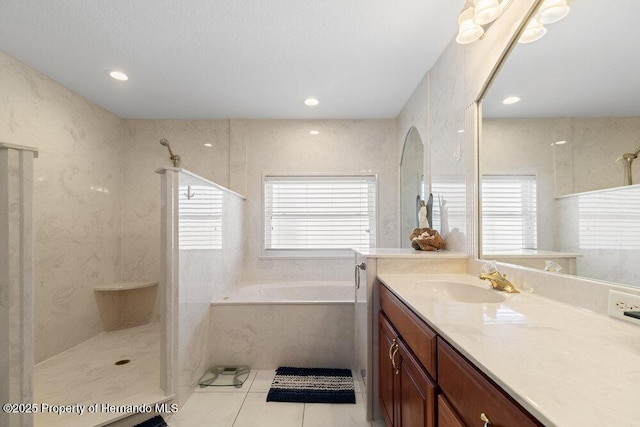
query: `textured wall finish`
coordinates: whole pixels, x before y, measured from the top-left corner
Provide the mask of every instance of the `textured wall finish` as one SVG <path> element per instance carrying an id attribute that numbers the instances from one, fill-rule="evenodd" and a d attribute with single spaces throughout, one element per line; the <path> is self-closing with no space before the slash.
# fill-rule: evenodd
<path id="1" fill-rule="evenodd" d="M 181 155 L 182 167 L 226 187 L 229 182 L 229 121 L 152 120 L 133 120 L 125 122 L 127 142 L 123 147 L 122 240 L 123 280 L 155 280 L 159 277 L 160 241 L 160 179 L 154 172 L 158 167 L 172 167 L 167 148 L 159 144 L 159 140 L 163 138 L 168 139 L 175 154 Z M 213 147 L 204 147 L 205 143 L 211 144 Z"/>
<path id="2" fill-rule="evenodd" d="M 102 329 L 93 290 L 94 285 L 118 281 L 120 277 L 120 168 L 122 136 L 122 120 L 6 55 L 0 53 L 0 92 L 4 95 L 0 101 L 0 140 L 38 147 L 40 151 L 38 160 L 34 167 L 35 182 L 34 195 L 35 259 L 35 360 L 41 361 L 99 333 Z"/>
<path id="3" fill-rule="evenodd" d="M 395 120 L 383 120 L 261 121 L 253 120 L 247 122 L 247 201 L 245 210 L 246 238 L 246 253 L 243 280 L 250 281 L 279 279 L 287 281 L 304 280 L 351 280 L 353 271 L 353 256 L 339 259 L 261 259 L 263 176 L 270 174 L 304 175 L 378 173 L 378 247 L 399 247 L 397 217 L 399 204 L 398 189 L 398 171 Z M 310 135 L 309 130 L 319 130 L 319 135 Z"/>
<path id="4" fill-rule="evenodd" d="M 440 231 L 445 241 L 446 248 L 453 251 L 466 252 L 468 235 L 467 228 L 467 202 L 466 198 L 467 180 L 467 162 L 473 161 L 473 150 L 465 144 L 465 135 L 458 131 L 465 129 L 465 117 L 464 82 L 459 73 L 452 73 L 451 69 L 462 69 L 464 55 L 457 44 L 452 44 L 446 49 L 430 72 L 429 124 L 430 128 L 430 157 L 432 189 L 434 196 L 434 223 Z M 439 205 L 441 200 L 443 208 Z"/>
<path id="5" fill-rule="evenodd" d="M 570 123 L 564 119 L 553 120 L 541 119 L 511 119 L 507 120 L 483 120 L 483 132 L 480 150 L 480 169 L 482 174 L 489 175 L 536 175 L 537 181 L 538 249 L 545 250 L 554 250 L 553 237 L 556 223 L 554 217 L 554 148 L 549 141 L 557 141 L 553 136 L 563 135 Z"/>

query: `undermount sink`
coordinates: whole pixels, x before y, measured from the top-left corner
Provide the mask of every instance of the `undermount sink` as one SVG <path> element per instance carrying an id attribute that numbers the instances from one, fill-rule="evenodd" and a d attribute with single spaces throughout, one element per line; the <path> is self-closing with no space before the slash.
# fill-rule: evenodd
<path id="1" fill-rule="evenodd" d="M 502 292 L 494 290 L 491 288 L 484 288 L 464 283 L 458 282 L 434 280 L 435 281 L 424 281 L 418 282 L 420 292 L 437 298 L 452 301 L 471 303 L 500 303 L 506 301 L 506 295 Z"/>

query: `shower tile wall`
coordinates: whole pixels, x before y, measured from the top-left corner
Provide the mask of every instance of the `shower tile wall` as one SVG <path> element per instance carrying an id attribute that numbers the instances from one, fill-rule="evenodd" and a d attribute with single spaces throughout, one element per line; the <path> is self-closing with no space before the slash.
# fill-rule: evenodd
<path id="1" fill-rule="evenodd" d="M 120 279 L 120 219 L 121 165 L 123 132 L 121 119 L 7 55 L 0 52 L 0 140 L 39 148 L 39 158 L 34 160 L 35 294 L 35 361 L 41 361 L 93 336 L 103 331 L 93 290 L 94 285 L 116 281 Z"/>
<path id="2" fill-rule="evenodd" d="M 173 167 L 167 149 L 158 143 L 161 138 L 168 139 L 174 152 L 182 158 L 181 167 L 228 188 L 229 182 L 229 120 L 127 120 L 125 123 L 127 142 L 123 149 L 123 179 L 122 242 L 123 280 L 155 280 L 159 277 L 160 225 L 160 179 L 154 171 L 161 167 Z M 205 142 L 213 145 L 205 148 Z"/>
<path id="3" fill-rule="evenodd" d="M 184 193 L 187 185 L 209 187 L 211 192 L 206 196 L 195 194 L 194 198 L 203 197 L 221 197 L 221 221 L 215 226 L 221 230 L 222 239 L 208 248 L 192 249 L 181 243 L 179 254 L 179 346 L 178 352 L 179 370 L 178 398 L 180 405 L 184 404 L 197 384 L 198 380 L 209 366 L 211 349 L 210 342 L 210 302 L 214 299 L 222 297 L 232 285 L 236 283 L 240 274 L 243 250 L 243 211 L 245 202 L 241 197 L 225 190 L 221 190 L 185 173 L 180 173 L 180 193 Z M 184 204 L 184 197 L 180 197 L 180 203 Z"/>

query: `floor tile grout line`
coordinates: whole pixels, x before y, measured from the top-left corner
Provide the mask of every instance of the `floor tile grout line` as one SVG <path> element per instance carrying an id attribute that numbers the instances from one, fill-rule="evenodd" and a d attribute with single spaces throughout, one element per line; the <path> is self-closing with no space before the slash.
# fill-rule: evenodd
<path id="1" fill-rule="evenodd" d="M 240 407 L 236 413 L 235 417 L 232 424 L 232 427 L 235 425 L 241 412 L 244 405 L 251 389 L 257 377 L 259 370 L 256 370 L 256 374 L 252 377 L 251 384 L 249 384 L 247 390 L 244 394 L 244 397 L 240 406 Z"/>

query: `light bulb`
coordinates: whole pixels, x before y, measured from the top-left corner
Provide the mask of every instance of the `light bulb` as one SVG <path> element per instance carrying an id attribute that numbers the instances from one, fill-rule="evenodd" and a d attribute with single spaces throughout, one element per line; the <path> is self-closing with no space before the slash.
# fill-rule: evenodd
<path id="1" fill-rule="evenodd" d="M 518 41 L 520 43 L 530 43 L 538 40 L 546 34 L 547 30 L 542 23 L 533 18 L 529 23 L 520 37 Z"/>
<path id="2" fill-rule="evenodd" d="M 466 7 L 461 13 L 458 19 L 459 31 L 456 40 L 459 44 L 469 44 L 479 39 L 484 33 L 483 28 L 473 22 L 473 19 L 475 11 L 473 7 Z"/>
<path id="3" fill-rule="evenodd" d="M 537 19 L 540 23 L 545 24 L 551 24 L 557 22 L 567 16 L 570 10 L 566 0 L 546 0 L 542 5 L 539 10 Z"/>
<path id="4" fill-rule="evenodd" d="M 501 14 L 502 10 L 498 0 L 475 0 L 474 3 L 475 11 L 473 21 L 476 24 L 480 25 L 484 25 L 489 23 L 493 21 Z"/>

